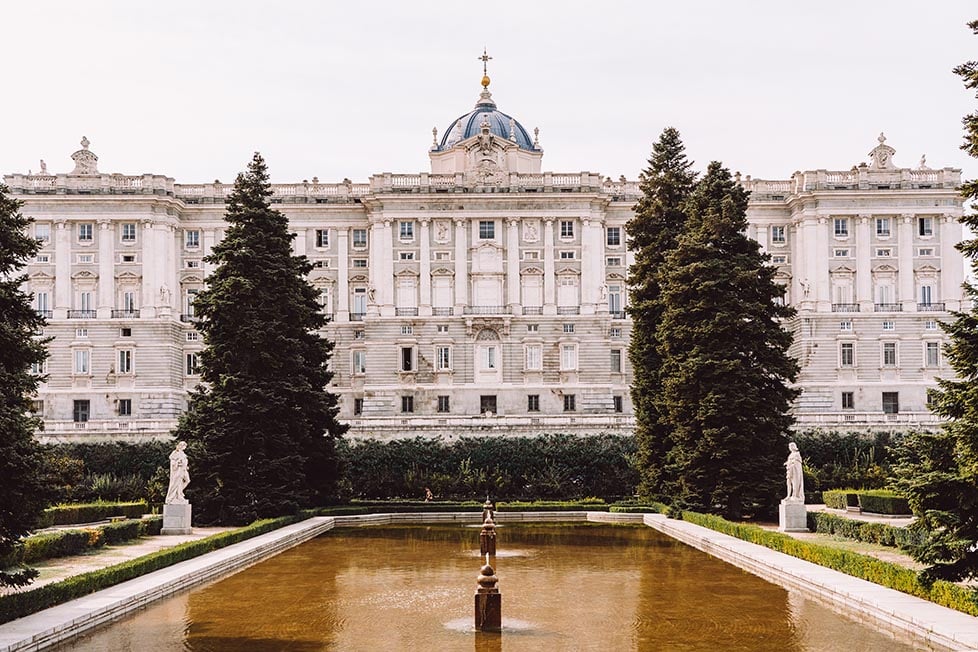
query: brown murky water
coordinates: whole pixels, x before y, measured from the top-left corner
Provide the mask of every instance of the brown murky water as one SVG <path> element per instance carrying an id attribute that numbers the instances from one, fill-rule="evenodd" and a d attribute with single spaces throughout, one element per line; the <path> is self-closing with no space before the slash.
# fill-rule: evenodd
<path id="1" fill-rule="evenodd" d="M 504 632 L 492 635 L 472 633 L 473 596 L 479 567 L 477 527 L 372 527 L 336 530 L 232 576 L 176 596 L 65 646 L 64 650 L 308 652 L 331 650 L 354 651 L 473 651 L 639 650 L 897 652 L 916 649 L 839 615 L 817 603 L 740 570 L 645 527 L 597 525 L 500 526 L 497 566 L 503 603 Z"/>

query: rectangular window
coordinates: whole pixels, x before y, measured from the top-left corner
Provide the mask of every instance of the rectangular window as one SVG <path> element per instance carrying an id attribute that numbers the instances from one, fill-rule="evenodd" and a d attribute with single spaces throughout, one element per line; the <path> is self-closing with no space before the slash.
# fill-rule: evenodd
<path id="1" fill-rule="evenodd" d="M 611 373 L 622 373 L 622 350 L 618 349 L 612 349 L 610 353 Z"/>
<path id="2" fill-rule="evenodd" d="M 136 223 L 122 223 L 122 231 L 121 238 L 122 242 L 135 242 L 136 238 Z"/>
<path id="3" fill-rule="evenodd" d="M 834 257 L 839 258 L 848 258 L 850 254 L 850 250 L 847 248 L 838 248 L 834 250 Z"/>
<path id="4" fill-rule="evenodd" d="M 355 248 L 365 248 L 367 245 L 367 229 L 353 229 L 352 234 L 352 246 Z"/>
<path id="5" fill-rule="evenodd" d="M 569 239 L 574 237 L 574 225 L 573 221 L 566 220 L 562 220 L 560 223 L 560 237 L 564 239 Z"/>
<path id="6" fill-rule="evenodd" d="M 403 261 L 406 260 L 414 260 L 415 256 L 414 252 L 399 252 L 399 259 Z"/>
<path id="7" fill-rule="evenodd" d="M 606 260 L 606 266 L 611 267 L 617 267 L 622 265 L 622 259 L 619 257 L 608 257 Z"/>
<path id="8" fill-rule="evenodd" d="M 49 224 L 35 224 L 34 228 L 34 232 L 35 238 L 43 243 L 50 242 L 50 233 L 51 233 Z"/>
<path id="9" fill-rule="evenodd" d="M 575 331 L 575 325 L 572 323 L 564 323 L 563 326 L 563 332 L 566 333 L 574 333 Z"/>
<path id="10" fill-rule="evenodd" d="M 90 371 L 90 351 L 86 349 L 79 349 L 74 351 L 74 374 L 88 374 Z"/>
<path id="11" fill-rule="evenodd" d="M 622 337 L 622 329 L 619 327 L 612 327 L 609 332 L 610 338 L 617 339 Z"/>
<path id="12" fill-rule="evenodd" d="M 186 353 L 186 376 L 195 376 L 200 374 L 199 363 L 199 354 L 195 352 Z"/>
<path id="13" fill-rule="evenodd" d="M 614 226 L 616 227 L 607 227 L 606 232 L 606 240 L 607 246 L 620 246 L 621 242 L 621 227 Z"/>
<path id="14" fill-rule="evenodd" d="M 36 302 L 36 310 L 44 315 L 50 310 L 50 296 L 48 292 L 37 292 L 35 296 Z"/>
<path id="15" fill-rule="evenodd" d="M 786 227 L 782 225 L 771 226 L 771 242 L 774 244 L 784 244 L 786 241 Z"/>
<path id="16" fill-rule="evenodd" d="M 848 237 L 849 233 L 849 222 L 848 218 L 834 218 L 833 222 L 834 224 L 834 235 L 837 237 Z"/>
<path id="17" fill-rule="evenodd" d="M 929 217 L 918 217 L 918 234 L 921 236 L 933 236 L 933 218 Z"/>
<path id="18" fill-rule="evenodd" d="M 329 245 L 328 229 L 316 229 L 315 233 L 316 241 L 316 248 L 327 248 Z"/>
<path id="19" fill-rule="evenodd" d="M 30 408 L 31 413 L 38 415 L 43 413 L 44 409 L 44 400 L 32 400 Z"/>
<path id="20" fill-rule="evenodd" d="M 926 320 L 924 326 L 925 330 L 937 330 L 937 322 L 934 320 Z"/>
<path id="21" fill-rule="evenodd" d="M 623 413 L 623 397 L 620 395 L 614 395 L 613 398 L 613 404 L 614 412 L 619 413 Z"/>
<path id="22" fill-rule="evenodd" d="M 413 326 L 411 325 L 402 325 L 400 331 L 402 336 L 403 335 L 412 335 L 413 333 Z"/>
<path id="23" fill-rule="evenodd" d="M 540 408 L 539 395 L 527 395 L 527 412 L 539 412 Z"/>
<path id="24" fill-rule="evenodd" d="M 353 335 L 353 339 L 356 340 L 363 340 L 365 337 L 365 332 L 362 330 L 354 330 Z"/>
<path id="25" fill-rule="evenodd" d="M 131 337 L 132 335 L 132 328 L 130 327 L 123 327 L 121 328 L 120 329 L 120 337 Z"/>
<path id="26" fill-rule="evenodd" d="M 539 260 L 540 256 L 540 252 L 536 250 L 528 250 L 523 252 L 523 260 Z"/>
<path id="27" fill-rule="evenodd" d="M 124 349 L 118 351 L 118 364 L 117 373 L 122 374 L 131 374 L 133 370 L 133 351 L 129 349 Z"/>
<path id="28" fill-rule="evenodd" d="M 930 367 L 937 367 L 939 364 L 939 342 L 925 342 L 925 366 Z"/>
<path id="29" fill-rule="evenodd" d="M 191 342 L 195 342 L 199 341 L 199 333 L 196 331 L 190 331 L 186 333 L 186 341 Z"/>
<path id="30" fill-rule="evenodd" d="M 882 365 L 887 367 L 896 366 L 897 362 L 897 350 L 895 342 L 884 342 L 882 352 Z"/>
<path id="31" fill-rule="evenodd" d="M 121 254 L 121 263 L 136 263 L 136 254 Z"/>
<path id="32" fill-rule="evenodd" d="M 498 414 L 497 405 L 497 399 L 495 395 L 480 395 L 480 414 Z"/>
<path id="33" fill-rule="evenodd" d="M 525 351 L 525 366 L 526 370 L 542 370 L 542 345 L 535 344 L 533 345 L 527 345 Z"/>
<path id="34" fill-rule="evenodd" d="M 73 400 L 73 422 L 87 422 L 90 417 L 90 401 L 86 399 L 82 400 Z"/>
<path id="35" fill-rule="evenodd" d="M 876 257 L 892 257 L 892 250 L 889 248 L 880 248 L 876 250 Z"/>
<path id="36" fill-rule="evenodd" d="M 439 395 L 437 398 L 437 412 L 442 413 L 450 413 L 450 397 L 447 395 Z"/>
<path id="37" fill-rule="evenodd" d="M 450 370 L 451 368 L 451 347 L 445 346 L 436 347 L 436 368 L 441 371 Z"/>
<path id="38" fill-rule="evenodd" d="M 35 262 L 40 263 L 50 263 L 50 254 L 38 254 L 35 258 Z"/>
<path id="39" fill-rule="evenodd" d="M 772 256 L 772 264 L 785 264 L 787 261 L 787 257 L 783 255 Z"/>
<path id="40" fill-rule="evenodd" d="M 401 413 L 414 413 L 414 397 L 409 395 L 405 396 L 401 396 Z"/>
<path id="41" fill-rule="evenodd" d="M 198 260 L 186 260 L 185 263 L 186 263 L 186 267 L 190 269 L 199 269 L 200 267 L 200 261 Z"/>
<path id="42" fill-rule="evenodd" d="M 78 226 L 78 238 L 79 242 L 91 242 L 93 239 L 93 225 L 90 223 L 79 223 Z"/>
<path id="43" fill-rule="evenodd" d="M 926 248 L 920 248 L 918 251 L 918 256 L 925 257 L 934 257 L 934 248 L 930 247 Z"/>
<path id="44" fill-rule="evenodd" d="M 48 365 L 47 360 L 40 362 L 35 362 L 31 363 L 31 374 L 36 375 L 43 375 L 47 374 L 48 369 Z"/>
<path id="45" fill-rule="evenodd" d="M 529 332 L 539 332 L 539 324 L 527 324 L 526 328 L 528 333 Z"/>
<path id="46" fill-rule="evenodd" d="M 132 416 L 132 403 L 131 399 L 119 399 L 117 402 L 117 412 L 119 416 Z"/>
<path id="47" fill-rule="evenodd" d="M 889 414 L 895 414 L 899 413 L 899 392 L 882 392 L 882 408 L 884 413 Z"/>
<path id="48" fill-rule="evenodd" d="M 354 398 L 353 414 L 356 416 L 362 415 L 363 409 L 363 398 Z"/>
<path id="49" fill-rule="evenodd" d="M 436 332 L 439 333 L 448 333 L 449 331 L 449 326 L 446 324 L 440 324 L 436 326 Z"/>
<path id="50" fill-rule="evenodd" d="M 840 331 L 852 331 L 852 320 L 845 320 L 840 322 Z"/>
<path id="51" fill-rule="evenodd" d="M 439 251 L 434 253 L 434 259 L 437 260 L 447 261 L 451 259 L 450 252 L 446 251 Z"/>
<path id="52" fill-rule="evenodd" d="M 366 268 L 368 265 L 367 259 L 356 258 L 352 260 L 352 266 L 355 268 Z"/>
<path id="53" fill-rule="evenodd" d="M 366 360 L 366 351 L 362 350 L 356 350 L 352 352 L 352 373 L 355 375 L 365 374 Z"/>
<path id="54" fill-rule="evenodd" d="M 75 328 L 75 338 L 80 339 L 88 338 L 88 328 L 85 327 L 81 328 Z"/>
<path id="55" fill-rule="evenodd" d="M 199 248 L 200 244 L 200 230 L 187 230 L 184 232 L 185 236 L 185 248 L 191 249 L 195 248 Z"/>
<path id="56" fill-rule="evenodd" d="M 888 320 L 882 321 L 882 329 L 885 331 L 895 331 L 895 322 Z"/>
<path id="57" fill-rule="evenodd" d="M 891 220 L 887 217 L 876 218 L 876 233 L 878 237 L 889 237 L 891 234 Z"/>
<path id="58" fill-rule="evenodd" d="M 576 258 L 576 252 L 572 250 L 564 250 L 560 252 L 560 259 L 565 260 L 571 260 Z"/>
<path id="59" fill-rule="evenodd" d="M 414 221 L 399 221 L 399 240 L 414 240 Z"/>
<path id="60" fill-rule="evenodd" d="M 414 351 L 413 347 L 401 347 L 400 351 L 401 371 L 406 372 L 413 371 L 413 367 Z"/>
<path id="61" fill-rule="evenodd" d="M 577 346 L 574 344 L 565 344 L 561 346 L 561 370 L 577 370 Z"/>
<path id="62" fill-rule="evenodd" d="M 79 254 L 77 260 L 78 263 L 85 264 L 90 264 L 94 262 L 94 254 Z"/>
<path id="63" fill-rule="evenodd" d="M 930 306 L 932 302 L 933 294 L 933 290 L 932 286 L 928 285 L 921 285 L 920 288 L 920 301 L 922 305 L 926 306 Z"/>
<path id="64" fill-rule="evenodd" d="M 495 239 L 495 222 L 490 220 L 479 220 L 479 239 Z"/>
<path id="65" fill-rule="evenodd" d="M 576 395 L 572 394 L 565 394 L 563 397 L 563 410 L 566 412 L 571 412 L 576 411 Z"/>
<path id="66" fill-rule="evenodd" d="M 844 342 L 840 344 L 840 365 L 844 367 L 850 367 L 854 365 L 854 343 L 848 342 Z"/>
<path id="67" fill-rule="evenodd" d="M 854 392 L 850 391 L 846 391 L 841 393 L 841 403 L 842 409 L 851 410 L 855 408 L 854 403 Z"/>

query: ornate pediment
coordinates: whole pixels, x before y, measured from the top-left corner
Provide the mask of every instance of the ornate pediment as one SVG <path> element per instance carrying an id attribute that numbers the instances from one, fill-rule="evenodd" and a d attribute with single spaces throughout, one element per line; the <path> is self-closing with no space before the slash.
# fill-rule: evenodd
<path id="1" fill-rule="evenodd" d="M 408 277 L 419 277 L 419 272 L 413 269 L 409 268 L 405 268 L 395 273 L 394 276 L 399 278 Z"/>
<path id="2" fill-rule="evenodd" d="M 454 276 L 454 271 L 448 268 L 442 267 L 431 270 L 431 276 Z"/>
<path id="3" fill-rule="evenodd" d="M 348 282 L 355 283 L 368 283 L 368 277 L 364 275 L 359 274 L 350 277 Z"/>
<path id="4" fill-rule="evenodd" d="M 844 264 L 831 270 L 831 275 L 851 275 L 855 274 L 855 270 Z"/>
<path id="5" fill-rule="evenodd" d="M 86 280 L 97 281 L 97 275 L 89 271 L 85 270 L 80 270 L 71 275 L 71 278 L 77 280 Z"/>
<path id="6" fill-rule="evenodd" d="M 524 268 L 520 270 L 520 275 L 544 275 L 544 270 L 538 267 L 533 266 L 529 266 Z"/>
<path id="7" fill-rule="evenodd" d="M 556 276 L 581 276 L 581 271 L 577 269 L 569 267 L 565 267 L 556 271 Z"/>

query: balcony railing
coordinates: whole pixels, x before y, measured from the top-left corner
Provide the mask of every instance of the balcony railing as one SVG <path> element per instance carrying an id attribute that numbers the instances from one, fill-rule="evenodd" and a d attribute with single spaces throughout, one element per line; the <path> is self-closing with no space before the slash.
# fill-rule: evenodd
<path id="1" fill-rule="evenodd" d="M 543 308 L 539 306 L 534 307 L 530 306 L 522 306 L 522 315 L 543 315 Z"/>
<path id="2" fill-rule="evenodd" d="M 898 303 L 875 303 L 874 306 L 874 312 L 898 312 L 902 311 L 902 304 Z"/>
<path id="3" fill-rule="evenodd" d="M 506 306 L 465 306 L 463 309 L 463 314 L 474 315 L 485 315 L 508 314 L 508 310 Z"/>
<path id="4" fill-rule="evenodd" d="M 860 307 L 858 303 L 833 303 L 831 307 L 832 312 L 840 312 L 845 313 L 858 312 L 860 311 Z"/>
<path id="5" fill-rule="evenodd" d="M 51 319 L 53 316 L 53 310 L 36 310 L 37 315 L 45 319 Z"/>
<path id="6" fill-rule="evenodd" d="M 396 316 L 418 316 L 418 307 L 396 307 L 395 312 Z"/>
<path id="7" fill-rule="evenodd" d="M 363 321 L 366 313 L 360 312 L 351 312 L 349 317 L 351 321 Z"/>
<path id="8" fill-rule="evenodd" d="M 926 303 L 918 303 L 917 308 L 918 312 L 941 312 L 945 311 L 945 302 L 928 302 Z"/>
<path id="9" fill-rule="evenodd" d="M 184 323 L 191 323 L 197 321 L 198 319 L 194 314 L 190 313 L 184 313 L 180 315 L 180 321 Z"/>
<path id="10" fill-rule="evenodd" d="M 557 315 L 575 315 L 580 314 L 580 306 L 557 306 Z"/>
<path id="11" fill-rule="evenodd" d="M 616 311 L 609 311 L 609 315 L 610 315 L 612 319 L 621 320 L 626 319 L 626 312 L 622 310 Z"/>
<path id="12" fill-rule="evenodd" d="M 123 310 L 113 309 L 111 312 L 111 318 L 115 319 L 136 318 L 140 318 L 140 309 Z"/>
<path id="13" fill-rule="evenodd" d="M 97 311 L 93 310 L 67 310 L 67 317 L 70 319 L 92 319 L 96 318 Z"/>
<path id="14" fill-rule="evenodd" d="M 454 313 L 454 309 L 451 307 L 433 307 L 432 312 L 433 316 L 452 316 Z"/>

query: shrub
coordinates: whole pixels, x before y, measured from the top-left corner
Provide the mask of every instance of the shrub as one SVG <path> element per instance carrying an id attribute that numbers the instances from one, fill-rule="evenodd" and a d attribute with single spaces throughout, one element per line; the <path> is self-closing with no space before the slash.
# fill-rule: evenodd
<path id="1" fill-rule="evenodd" d="M 92 522 L 102 520 L 111 516 L 124 516 L 132 518 L 140 517 L 149 510 L 146 501 L 135 501 L 133 502 L 102 502 L 78 504 L 60 505 L 46 509 L 39 520 L 39 527 L 49 527 L 53 525 L 67 525 Z"/>
<path id="2" fill-rule="evenodd" d="M 901 445 L 904 435 L 900 433 L 882 432 L 869 433 L 853 432 L 845 433 L 815 430 L 795 432 L 791 437 L 798 445 L 804 459 L 806 488 L 813 492 L 849 487 L 879 488 L 886 485 L 896 458 L 895 450 Z"/>
<path id="3" fill-rule="evenodd" d="M 38 534 L 27 537 L 11 556 L 0 560 L 0 568 L 34 563 L 48 559 L 76 555 L 101 546 L 123 543 L 141 536 L 159 534 L 162 526 L 162 516 L 156 516 L 151 518 L 124 521 L 90 528 L 63 530 Z"/>
<path id="4" fill-rule="evenodd" d="M 814 532 L 834 535 L 859 541 L 904 549 L 921 542 L 923 535 L 916 527 L 896 527 L 881 523 L 870 523 L 858 521 L 833 514 L 821 512 L 808 512 L 808 528 Z"/>
<path id="5" fill-rule="evenodd" d="M 830 508 L 845 510 L 847 506 L 846 490 L 828 490 L 822 492 L 822 497 L 825 505 Z"/>
<path id="6" fill-rule="evenodd" d="M 907 499 L 903 496 L 895 492 L 886 490 L 866 490 L 857 492 L 860 507 L 862 511 L 872 513 L 892 515 L 909 515 L 911 512 Z"/>

